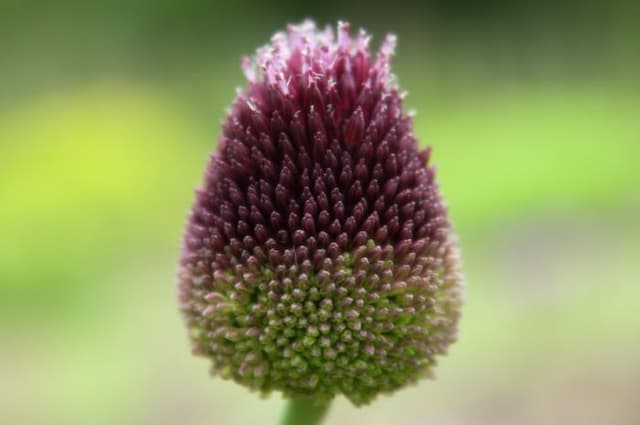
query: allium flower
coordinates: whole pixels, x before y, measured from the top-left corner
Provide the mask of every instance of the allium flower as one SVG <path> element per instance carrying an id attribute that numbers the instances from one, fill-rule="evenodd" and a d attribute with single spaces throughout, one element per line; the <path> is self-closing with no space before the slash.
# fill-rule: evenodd
<path id="1" fill-rule="evenodd" d="M 212 372 L 263 393 L 278 389 L 288 397 L 309 397 L 325 401 L 341 393 L 357 405 L 369 402 L 378 394 L 390 392 L 431 373 L 438 356 L 455 340 L 463 287 L 456 241 L 434 178 L 434 168 L 428 165 L 430 149 L 420 150 L 412 131 L 412 120 L 402 109 L 402 96 L 390 73 L 390 57 L 394 51 L 395 37 L 387 36 L 374 60 L 370 54 L 366 32 L 350 37 L 348 24 L 339 24 L 336 35 L 330 28 L 318 32 L 312 22 L 306 22 L 274 36 L 270 45 L 259 49 L 255 58 L 243 61 L 248 87 L 237 95 L 225 122 L 217 151 L 210 157 L 202 188 L 197 190 L 184 238 L 177 290 L 195 352 L 212 360 Z"/>

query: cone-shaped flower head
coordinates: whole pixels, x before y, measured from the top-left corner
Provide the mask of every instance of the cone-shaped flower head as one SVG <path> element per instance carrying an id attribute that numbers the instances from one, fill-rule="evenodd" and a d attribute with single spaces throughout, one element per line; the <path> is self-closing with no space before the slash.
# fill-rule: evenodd
<path id="1" fill-rule="evenodd" d="M 237 95 L 225 122 L 217 151 L 210 157 L 202 188 L 197 191 L 184 238 L 178 289 L 181 308 L 186 318 L 195 353 L 211 358 L 213 373 L 264 393 L 280 389 L 287 397 L 310 397 L 327 400 L 342 393 L 357 405 L 368 402 L 378 394 L 392 391 L 431 373 L 436 359 L 456 338 L 462 286 L 457 247 L 429 160 L 429 150 L 420 150 L 412 132 L 411 118 L 402 110 L 402 97 L 392 79 L 389 60 L 394 48 L 394 37 L 388 36 L 374 59 L 370 54 L 367 33 L 350 37 L 347 24 L 339 24 L 336 35 L 331 29 L 317 31 L 313 23 L 306 22 L 274 36 L 271 44 L 258 50 L 256 57 L 243 62 L 249 86 Z"/>

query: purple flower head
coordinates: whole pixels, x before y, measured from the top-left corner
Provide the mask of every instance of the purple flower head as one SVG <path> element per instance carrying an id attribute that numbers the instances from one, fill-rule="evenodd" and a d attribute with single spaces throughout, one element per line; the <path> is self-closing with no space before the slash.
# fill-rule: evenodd
<path id="1" fill-rule="evenodd" d="M 369 36 L 363 32 L 351 38 L 348 24 L 339 24 L 336 34 L 329 28 L 320 32 L 310 21 L 273 36 L 271 44 L 259 49 L 255 58 L 242 62 L 249 86 L 237 95 L 225 122 L 217 151 L 212 155 L 189 216 L 180 264 L 178 294 L 195 352 L 212 360 L 212 372 L 264 393 L 280 389 L 287 397 L 312 397 L 326 401 L 341 393 L 356 404 L 367 403 L 379 393 L 390 392 L 431 373 L 437 358 L 455 340 L 462 298 L 462 283 L 457 246 L 429 162 L 430 151 L 418 149 L 410 116 L 403 111 L 401 95 L 389 71 L 396 38 L 387 36 L 374 60 L 369 51 Z"/>

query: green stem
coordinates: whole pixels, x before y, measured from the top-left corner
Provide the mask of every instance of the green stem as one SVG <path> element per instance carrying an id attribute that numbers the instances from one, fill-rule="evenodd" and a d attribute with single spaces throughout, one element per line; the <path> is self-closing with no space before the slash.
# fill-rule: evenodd
<path id="1" fill-rule="evenodd" d="M 329 403 L 318 404 L 318 402 L 313 399 L 307 398 L 300 398 L 296 399 L 292 399 L 287 402 L 286 409 L 279 425 L 320 425 L 329 408 Z"/>

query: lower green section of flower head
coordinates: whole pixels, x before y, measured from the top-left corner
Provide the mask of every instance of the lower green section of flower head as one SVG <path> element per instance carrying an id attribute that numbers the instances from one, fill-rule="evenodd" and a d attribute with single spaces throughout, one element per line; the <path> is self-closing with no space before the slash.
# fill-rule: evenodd
<path id="1" fill-rule="evenodd" d="M 338 253 L 332 258 L 326 252 L 312 259 L 285 261 L 274 267 L 268 261 L 261 264 L 257 257 L 249 257 L 245 263 L 216 272 L 210 288 L 192 286 L 191 299 L 197 299 L 186 312 L 189 318 L 195 351 L 212 359 L 214 373 L 264 393 L 279 389 L 288 397 L 311 397 L 325 401 L 341 393 L 357 404 L 366 403 L 380 393 L 389 392 L 428 374 L 435 363 L 434 356 L 443 353 L 454 338 L 460 300 L 456 269 L 452 269 L 455 251 L 439 258 L 442 248 L 417 244 L 421 252 L 407 251 L 398 256 L 392 246 L 380 246 L 370 241 L 351 253 Z M 281 260 L 294 255 L 284 251 Z"/>

